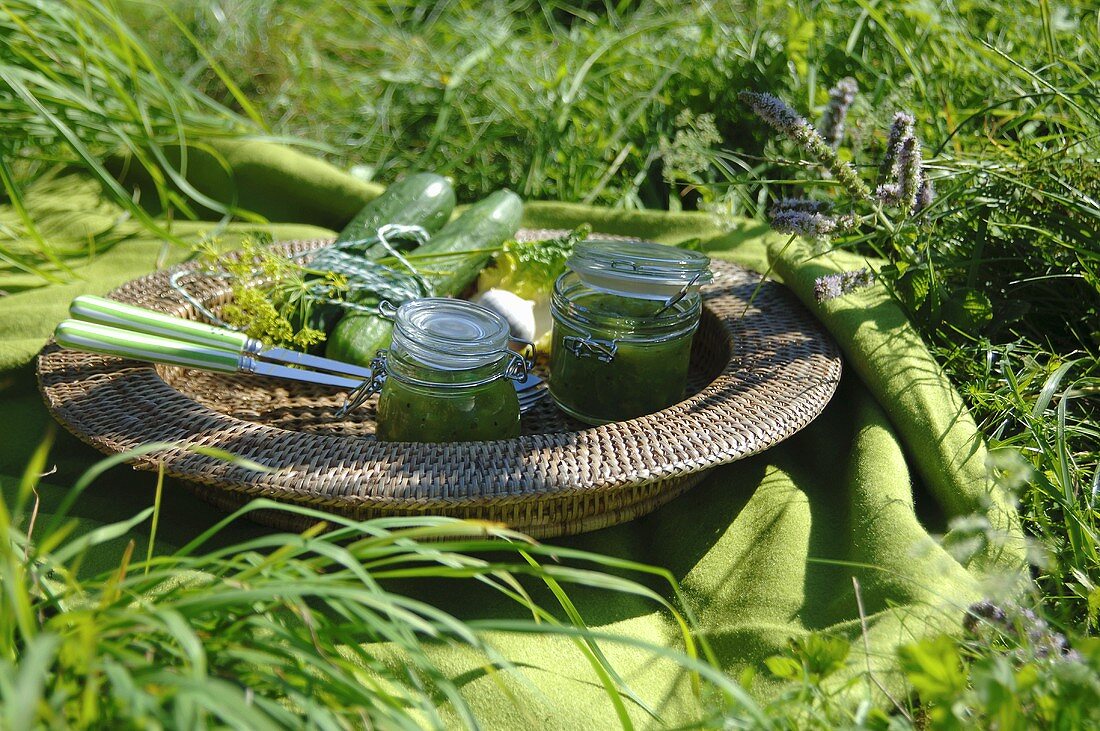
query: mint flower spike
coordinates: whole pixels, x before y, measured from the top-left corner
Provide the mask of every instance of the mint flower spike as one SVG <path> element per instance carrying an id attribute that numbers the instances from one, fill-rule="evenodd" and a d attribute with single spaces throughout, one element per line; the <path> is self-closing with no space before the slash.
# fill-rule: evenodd
<path id="1" fill-rule="evenodd" d="M 798 235 L 807 238 L 820 239 L 855 228 L 857 222 L 855 217 L 849 214 L 841 216 L 826 215 L 833 205 L 829 202 L 803 198 L 786 198 L 777 200 L 769 210 L 769 214 L 772 227 L 779 232 Z"/>
<path id="2" fill-rule="evenodd" d="M 900 208 L 909 214 L 915 214 L 927 207 L 932 202 L 934 194 L 931 184 L 923 170 L 922 146 L 914 131 L 914 117 L 906 112 L 896 112 L 889 134 L 886 149 L 879 171 L 879 184 L 876 188 L 875 196 L 882 205 Z"/>
<path id="3" fill-rule="evenodd" d="M 889 132 L 886 149 L 879 171 L 879 182 L 880 186 L 897 179 L 898 172 L 897 165 L 902 145 L 906 139 L 913 136 L 915 120 L 913 116 L 905 112 L 896 112 Z"/>
<path id="4" fill-rule="evenodd" d="M 765 92 L 741 91 L 738 98 L 751 107 L 755 114 L 780 133 L 796 141 L 800 142 L 811 133 L 816 133 L 808 121 L 800 115 L 784 101 L 775 95 Z"/>
<path id="5" fill-rule="evenodd" d="M 755 92 L 746 90 L 739 93 L 739 99 L 753 110 L 755 114 L 781 134 L 794 141 L 828 170 L 854 198 L 871 201 L 871 192 L 852 165 L 839 159 L 837 153 L 811 124 L 782 100 L 774 95 L 766 92 Z"/>
<path id="6" fill-rule="evenodd" d="M 778 232 L 797 235 L 807 238 L 815 239 L 826 238 L 853 229 L 857 224 L 857 218 L 853 215 L 831 216 L 816 212 L 792 209 L 781 209 L 772 211 L 771 226 Z"/>
<path id="7" fill-rule="evenodd" d="M 769 212 L 772 217 L 781 211 L 800 211 L 810 213 L 826 213 L 831 209 L 832 203 L 827 201 L 823 201 L 805 198 L 784 198 L 776 201 L 772 206 Z"/>
<path id="8" fill-rule="evenodd" d="M 918 191 L 916 205 L 914 209 L 914 213 L 920 213 L 929 207 L 935 199 L 935 193 L 933 184 L 930 178 L 922 170 L 921 183 Z"/>
<path id="9" fill-rule="evenodd" d="M 850 108 L 858 92 L 857 82 L 851 77 L 845 77 L 829 90 L 829 101 L 823 116 L 820 128 L 823 137 L 834 149 L 839 147 L 844 135 L 846 119 Z"/>
<path id="10" fill-rule="evenodd" d="M 918 196 L 923 176 L 923 164 L 921 142 L 914 136 L 909 136 L 903 143 L 897 161 L 900 206 L 907 212 L 915 212 L 918 200 Z"/>
<path id="11" fill-rule="evenodd" d="M 901 197 L 900 186 L 896 183 L 884 183 L 877 187 L 875 193 L 875 197 L 885 206 L 895 207 L 900 205 Z"/>
<path id="12" fill-rule="evenodd" d="M 857 270 L 849 271 L 836 274 L 822 276 L 815 280 L 814 292 L 816 301 L 822 302 L 854 292 L 872 285 L 875 277 L 867 268 Z"/>

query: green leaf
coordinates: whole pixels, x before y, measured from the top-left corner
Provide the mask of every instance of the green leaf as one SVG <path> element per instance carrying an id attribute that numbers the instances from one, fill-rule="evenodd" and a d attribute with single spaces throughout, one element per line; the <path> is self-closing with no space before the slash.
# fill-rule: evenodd
<path id="1" fill-rule="evenodd" d="M 36 711 L 51 678 L 50 669 L 55 661 L 62 639 L 53 633 L 34 636 L 20 651 L 18 670 L 10 691 L 13 702 L 0 704 L 0 726 L 11 729 L 30 728 L 35 727 Z"/>
<path id="2" fill-rule="evenodd" d="M 954 292 L 948 300 L 944 303 L 943 316 L 946 322 L 965 332 L 974 332 L 988 324 L 993 319 L 993 309 L 989 297 L 977 289 L 968 288 Z"/>
<path id="3" fill-rule="evenodd" d="M 1087 601 L 1089 620 L 1091 624 L 1096 625 L 1100 614 L 1100 587 L 1096 587 L 1091 590 L 1088 595 Z"/>
<path id="4" fill-rule="evenodd" d="M 796 655 L 802 658 L 810 674 L 816 678 L 825 678 L 842 668 L 850 650 L 850 644 L 845 638 L 817 633 L 812 633 L 804 637 L 791 642 Z"/>
<path id="5" fill-rule="evenodd" d="M 932 284 L 930 274 L 924 269 L 911 269 L 900 276 L 897 282 L 898 293 L 907 307 L 913 311 L 919 310 L 925 303 L 928 298 Z"/>
<path id="6" fill-rule="evenodd" d="M 1040 671 L 1034 664 L 1027 664 L 1020 668 L 1015 673 L 1014 681 L 1018 695 L 1019 694 L 1025 693 L 1036 687 L 1042 678 Z"/>
<path id="7" fill-rule="evenodd" d="M 776 655 L 766 659 L 765 664 L 771 673 L 779 678 L 787 680 L 795 680 L 800 678 L 803 672 L 802 665 L 797 661 L 791 657 L 780 655 Z"/>
<path id="8" fill-rule="evenodd" d="M 924 701 L 950 705 L 967 689 L 967 675 L 963 667 L 956 643 L 950 637 L 941 636 L 900 647 L 898 653 L 902 668 L 909 680 Z"/>
<path id="9" fill-rule="evenodd" d="M 785 48 L 787 57 L 799 76 L 804 78 L 808 72 L 810 51 L 811 44 L 814 38 L 816 29 L 813 21 L 802 16 L 793 10 L 788 16 L 786 30 Z"/>
<path id="10" fill-rule="evenodd" d="M 1100 665 L 1100 637 L 1081 637 L 1074 639 L 1073 646 L 1078 652 L 1089 660 L 1092 665 Z"/>
<path id="11" fill-rule="evenodd" d="M 591 231 L 591 227 L 586 224 L 560 237 L 528 242 L 511 241 L 506 244 L 504 250 L 496 255 L 493 266 L 482 271 L 479 277 L 478 289 L 483 292 L 489 289 L 504 289 L 524 298 L 536 301 L 547 297 L 559 275 L 566 270 L 566 261 L 571 255 L 576 242 L 586 238 Z"/>
<path id="12" fill-rule="evenodd" d="M 149 507 L 129 519 L 105 525 L 90 531 L 69 542 L 63 547 L 54 552 L 52 558 L 58 563 L 64 563 L 72 558 L 85 553 L 90 549 L 105 543 L 127 535 L 133 528 L 146 520 L 153 512 L 153 507 Z"/>
<path id="13" fill-rule="evenodd" d="M 994 656 L 984 660 L 976 665 L 971 674 L 971 678 L 977 695 L 989 714 L 1012 713 L 1018 704 L 1017 697 L 1016 675 L 1007 659 L 1002 656 Z"/>

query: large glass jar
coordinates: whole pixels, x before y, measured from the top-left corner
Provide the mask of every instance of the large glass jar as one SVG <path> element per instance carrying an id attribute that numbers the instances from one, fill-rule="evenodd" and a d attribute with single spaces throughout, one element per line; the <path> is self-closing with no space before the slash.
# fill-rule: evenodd
<path id="1" fill-rule="evenodd" d="M 646 415 L 675 404 L 683 398 L 687 380 L 693 336 L 698 327 L 701 311 L 700 286 L 710 281 L 709 258 L 700 253 L 651 243 L 589 241 L 578 244 L 565 272 L 556 282 L 550 303 L 553 320 L 549 389 L 558 406 L 574 417 L 596 425 Z"/>
<path id="2" fill-rule="evenodd" d="M 517 437 L 520 432 L 520 412 L 516 390 L 510 378 L 524 378 L 526 370 L 523 358 L 509 349 L 509 326 L 505 319 L 491 310 L 459 299 L 427 298 L 408 302 L 397 309 L 391 347 L 380 353 L 375 365 L 385 373 L 377 409 L 377 438 L 387 441 L 438 442 L 499 440 Z"/>

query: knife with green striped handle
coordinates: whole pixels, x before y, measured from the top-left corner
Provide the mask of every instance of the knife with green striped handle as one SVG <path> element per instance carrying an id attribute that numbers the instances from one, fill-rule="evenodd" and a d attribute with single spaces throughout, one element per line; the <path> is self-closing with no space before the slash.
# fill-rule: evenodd
<path id="1" fill-rule="evenodd" d="M 273 361 L 350 376 L 362 380 L 371 378 L 373 374 L 369 368 L 277 347 L 264 347 L 261 342 L 242 333 L 196 321 L 176 317 L 155 311 L 92 295 L 83 295 L 74 299 L 70 306 L 70 315 L 75 319 L 124 329 L 149 335 L 164 336 L 200 345 L 234 351 L 261 361 Z"/>
<path id="2" fill-rule="evenodd" d="M 232 374 L 252 374 L 293 380 L 354 390 L 363 380 L 260 361 L 245 352 L 150 334 L 71 319 L 62 322 L 55 330 L 55 339 L 61 345 L 68 348 L 130 359 Z"/>

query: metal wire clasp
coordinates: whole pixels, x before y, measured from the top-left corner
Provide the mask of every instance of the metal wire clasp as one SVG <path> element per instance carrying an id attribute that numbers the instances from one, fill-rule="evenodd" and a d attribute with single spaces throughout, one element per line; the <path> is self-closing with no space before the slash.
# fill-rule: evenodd
<path id="1" fill-rule="evenodd" d="M 532 366 L 532 362 L 522 354 L 512 351 L 507 351 L 509 355 L 510 360 L 503 373 L 504 377 L 521 383 L 526 382 Z"/>
<path id="2" fill-rule="evenodd" d="M 514 354 L 519 356 L 522 363 L 522 377 L 513 378 L 521 383 L 525 382 L 529 373 L 533 370 L 536 351 L 534 344 L 532 341 L 512 335 L 510 335 L 509 340 L 522 346 L 522 350 L 518 352 L 513 351 Z M 505 373 L 506 377 L 512 378 L 511 372 L 518 373 L 518 366 L 513 359 Z"/>
<path id="3" fill-rule="evenodd" d="M 398 308 L 388 300 L 384 299 L 377 304 L 377 311 L 378 315 L 385 319 L 395 322 Z"/>
<path id="4" fill-rule="evenodd" d="M 358 386 L 348 393 L 343 404 L 336 412 L 336 418 L 343 418 L 351 411 L 365 403 L 370 397 L 380 392 L 387 379 L 387 372 L 386 351 L 378 350 L 375 358 L 370 361 L 371 377 L 365 380 Z"/>
<path id="5" fill-rule="evenodd" d="M 608 363 L 613 360 L 617 352 L 617 343 L 613 340 L 602 340 L 593 338 L 589 336 L 582 337 L 574 336 L 565 336 L 562 341 L 565 348 L 577 358 L 594 358 L 602 362 Z"/>

